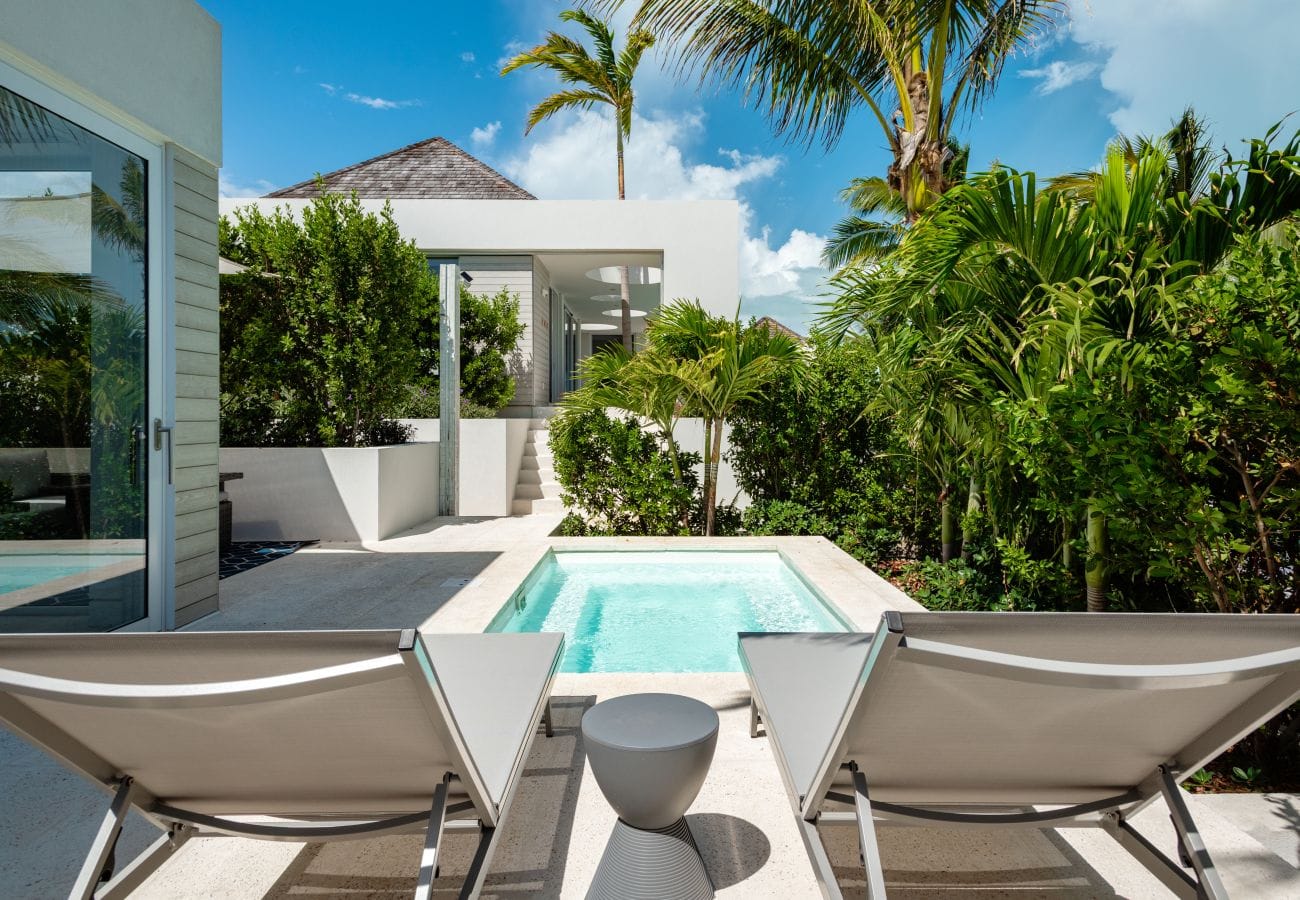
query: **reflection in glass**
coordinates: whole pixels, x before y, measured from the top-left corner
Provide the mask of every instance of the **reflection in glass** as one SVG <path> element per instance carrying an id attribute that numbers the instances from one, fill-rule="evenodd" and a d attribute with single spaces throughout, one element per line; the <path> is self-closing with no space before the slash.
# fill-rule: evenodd
<path id="1" fill-rule="evenodd" d="M 146 616 L 146 329 L 147 273 L 146 161 L 0 86 L 0 632 L 111 630 Z"/>

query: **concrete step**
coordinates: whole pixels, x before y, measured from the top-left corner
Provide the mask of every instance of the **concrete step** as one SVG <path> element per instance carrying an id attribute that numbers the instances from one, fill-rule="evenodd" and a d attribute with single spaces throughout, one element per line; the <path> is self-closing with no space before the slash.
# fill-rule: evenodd
<path id="1" fill-rule="evenodd" d="M 553 467 L 547 467 L 532 470 L 525 468 L 521 470 L 517 484 L 520 485 L 541 485 L 545 483 L 556 483 L 556 477 Z"/>
<path id="2" fill-rule="evenodd" d="M 558 498 L 524 500 L 518 499 L 513 501 L 512 510 L 514 515 L 523 515 L 545 513 L 562 513 L 566 510 L 563 502 Z"/>
<path id="3" fill-rule="evenodd" d="M 514 500 L 527 499 L 559 498 L 563 490 L 558 482 L 550 481 L 549 482 L 532 484 L 522 482 L 517 485 Z"/>

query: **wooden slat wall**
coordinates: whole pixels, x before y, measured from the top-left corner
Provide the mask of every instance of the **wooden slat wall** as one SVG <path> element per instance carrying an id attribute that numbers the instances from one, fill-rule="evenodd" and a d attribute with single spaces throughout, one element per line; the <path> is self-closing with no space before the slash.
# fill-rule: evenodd
<path id="1" fill-rule="evenodd" d="M 511 404 L 530 406 L 534 403 L 534 380 L 536 371 L 533 353 L 535 332 L 533 311 L 534 291 L 533 256 L 464 256 L 459 259 L 459 266 L 471 275 L 473 282 L 470 288 L 476 294 L 495 295 L 502 287 L 519 296 L 519 317 L 526 327 L 518 345 L 518 365 L 512 365 L 510 374 L 516 379 L 516 391 Z M 544 344 L 546 339 L 544 335 L 539 338 Z M 543 372 L 543 378 L 550 377 Z"/>
<path id="2" fill-rule="evenodd" d="M 174 445 L 175 517 L 175 623 L 177 628 L 218 609 L 218 420 L 219 364 L 217 234 L 218 201 L 217 172 L 211 165 L 177 148 L 174 152 L 174 257 L 176 392 Z"/>
<path id="3" fill-rule="evenodd" d="M 534 257 L 534 280 L 531 316 L 531 359 L 533 379 L 531 400 L 534 406 L 545 406 L 551 402 L 550 368 L 551 314 L 549 295 L 551 284 L 550 274 L 539 258 Z"/>

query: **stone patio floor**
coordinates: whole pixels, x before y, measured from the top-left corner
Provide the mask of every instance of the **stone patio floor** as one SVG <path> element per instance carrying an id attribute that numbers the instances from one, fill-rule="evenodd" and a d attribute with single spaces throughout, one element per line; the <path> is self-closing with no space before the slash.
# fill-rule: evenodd
<path id="1" fill-rule="evenodd" d="M 700 698 L 718 710 L 722 722 L 717 754 L 707 782 L 688 817 L 721 897 L 798 899 L 820 897 L 766 740 L 748 737 L 748 695 L 743 674 L 561 674 L 555 683 L 556 736 L 537 739 L 483 897 L 582 898 L 615 819 L 586 767 L 578 725 L 583 710 L 600 699 L 645 690 L 671 691 Z M 374 545 L 321 545 L 222 581 L 221 611 L 191 627 L 205 630 L 412 626 L 445 631 L 488 601 L 473 599 L 498 581 L 518 583 L 520 563 L 542 549 L 560 517 L 541 515 L 515 518 L 438 520 L 405 535 Z M 1099 830 L 1022 831 L 895 828 L 880 835 L 890 897 L 1168 897 L 1162 886 Z M 408 897 L 413 888 L 422 839 L 407 836 L 322 845 L 219 839 L 192 840 L 135 895 L 144 898 Z M 65 895 L 106 801 L 95 790 L 7 733 L 0 736 L 0 897 L 17 900 Z M 1300 797 L 1293 795 L 1189 796 L 1191 808 L 1234 898 L 1300 897 Z M 846 897 L 864 897 L 853 831 L 839 828 L 826 834 Z M 453 897 L 472 850 L 472 838 L 454 834 L 448 840 L 436 895 Z M 1154 804 L 1139 817 L 1138 825 L 1171 855 L 1174 835 L 1162 808 Z M 157 836 L 144 822 L 132 822 L 123 835 L 118 859 L 127 860 Z M 848 560 L 833 576 L 842 581 L 862 577 Z"/>

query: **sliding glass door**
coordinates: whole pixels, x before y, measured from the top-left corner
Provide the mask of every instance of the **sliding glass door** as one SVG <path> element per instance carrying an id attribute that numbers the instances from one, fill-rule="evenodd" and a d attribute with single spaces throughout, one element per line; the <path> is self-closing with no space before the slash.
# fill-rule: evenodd
<path id="1" fill-rule="evenodd" d="M 0 86 L 0 632 L 104 631 L 158 618 L 149 589 L 148 564 L 150 491 L 150 161 L 12 90 Z"/>

